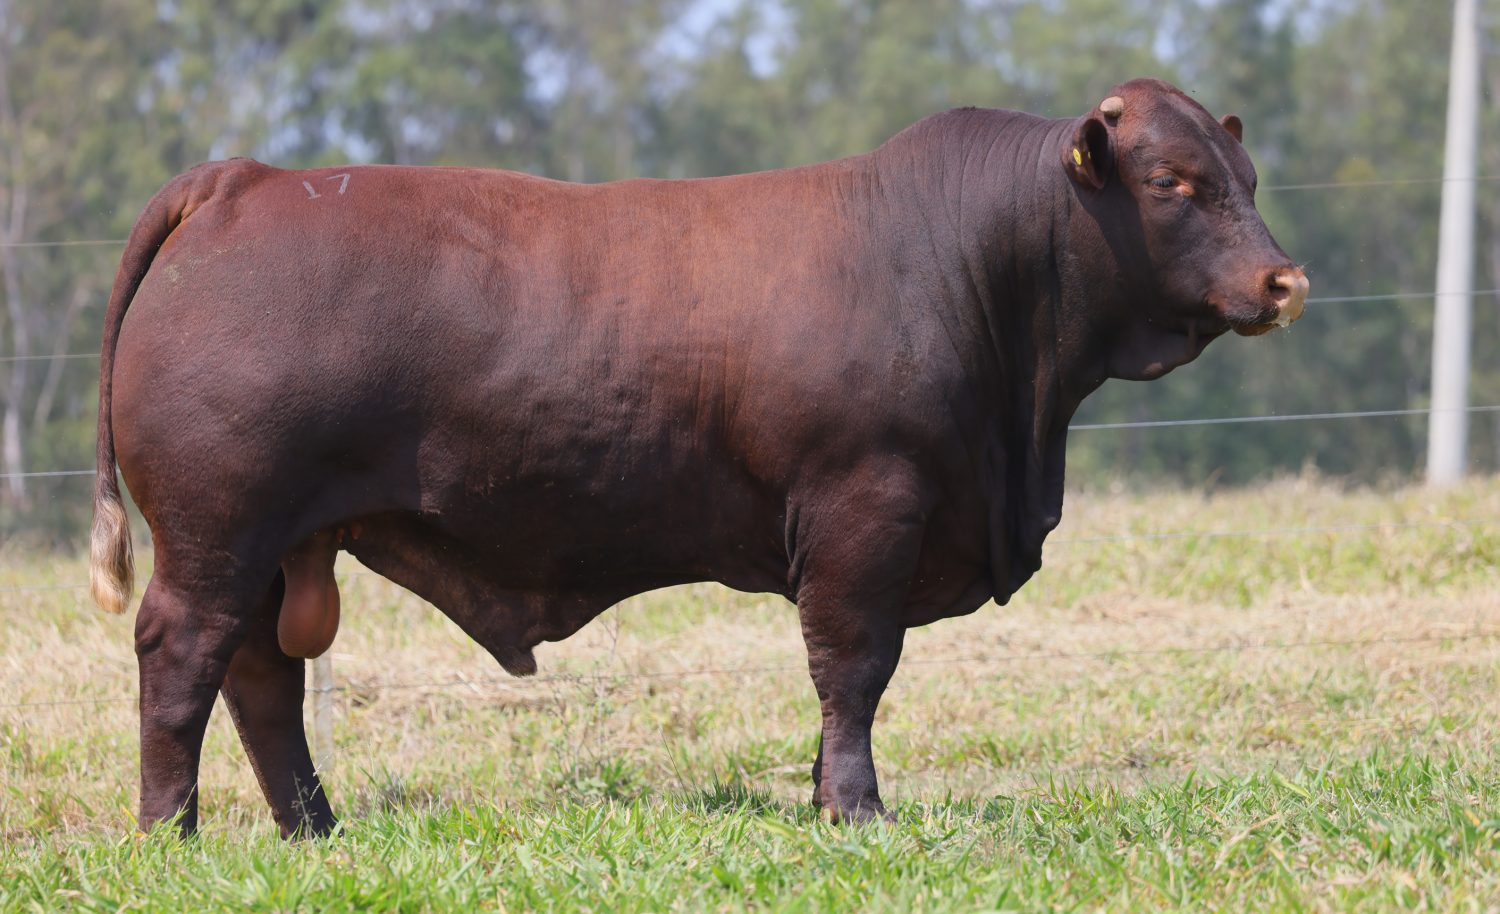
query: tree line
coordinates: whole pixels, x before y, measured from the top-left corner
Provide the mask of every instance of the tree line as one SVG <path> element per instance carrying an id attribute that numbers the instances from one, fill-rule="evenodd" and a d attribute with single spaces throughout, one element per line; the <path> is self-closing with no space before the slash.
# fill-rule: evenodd
<path id="1" fill-rule="evenodd" d="M 102 314 L 118 256 L 122 239 L 145 201 L 168 178 L 201 160 L 245 155 L 288 167 L 368 161 L 505 167 L 576 181 L 715 175 L 806 163 L 868 150 L 922 116 L 959 104 L 1017 108 L 1057 117 L 1082 114 L 1123 78 L 1154 74 L 1182 86 L 1215 113 L 1238 113 L 1261 178 L 1260 209 L 1285 250 L 1308 267 L 1316 298 L 1413 294 L 1412 298 L 1316 303 L 1290 333 L 1216 343 L 1202 359 L 1156 384 L 1109 383 L 1084 406 L 1080 424 L 1155 419 L 1423 408 L 1427 397 L 1433 285 L 1446 87 L 1450 4 L 1372 0 L 687 0 L 0 0 L 0 473 L 0 535 L 71 543 L 89 514 L 87 477 L 20 477 L 13 474 L 91 467 L 97 362 L 49 357 L 97 351 Z M 1070 478 L 1089 484 L 1124 478 L 1185 485 L 1236 484 L 1304 469 L 1370 482 L 1405 479 L 1421 468 L 1426 422 L 1399 418 L 1074 432 Z M 1500 404 L 1500 374 L 1494 363 L 1500 296 L 1476 297 L 1473 403 Z M 1500 181 L 1481 184 L 1481 289 L 1500 286 Z M 1489 472 L 1500 460 L 1500 415 L 1476 414 L 1471 437 L 1471 465 Z M 1483 143 L 1482 173 L 1500 177 L 1500 147 Z M 1492 99 L 1500 90 L 1500 66 L 1486 66 Z M 1487 103 L 1485 136 L 1494 136 L 1496 110 Z"/>

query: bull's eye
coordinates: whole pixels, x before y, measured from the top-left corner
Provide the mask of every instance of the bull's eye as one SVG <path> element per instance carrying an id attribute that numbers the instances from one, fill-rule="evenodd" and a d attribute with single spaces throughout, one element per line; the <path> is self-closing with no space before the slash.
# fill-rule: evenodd
<path id="1" fill-rule="evenodd" d="M 1178 179 L 1174 176 L 1170 174 L 1162 174 L 1151 178 L 1148 183 L 1155 188 L 1164 189 L 1171 189 L 1176 187 L 1179 183 Z"/>

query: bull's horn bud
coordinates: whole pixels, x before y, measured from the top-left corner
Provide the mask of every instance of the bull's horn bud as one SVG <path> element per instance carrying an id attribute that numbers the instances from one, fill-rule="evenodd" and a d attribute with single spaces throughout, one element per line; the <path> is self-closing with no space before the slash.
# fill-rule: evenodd
<path id="1" fill-rule="evenodd" d="M 1112 96 L 1105 99 L 1101 102 L 1099 107 L 1102 114 L 1109 119 L 1117 119 L 1123 115 L 1125 107 L 1125 103 L 1122 97 L 1116 96 Z"/>

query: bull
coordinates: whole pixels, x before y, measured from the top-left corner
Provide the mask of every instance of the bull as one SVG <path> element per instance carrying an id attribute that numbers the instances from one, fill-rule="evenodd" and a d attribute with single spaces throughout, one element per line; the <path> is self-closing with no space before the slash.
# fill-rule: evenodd
<path id="1" fill-rule="evenodd" d="M 216 694 L 222 693 L 279 827 L 288 835 L 326 833 L 336 821 L 311 763 L 301 717 L 305 659 L 327 650 L 340 620 L 334 561 L 339 550 L 436 606 L 516 676 L 535 672 L 534 646 L 568 637 L 620 599 L 659 587 L 706 580 L 795 602 L 823 719 L 811 799 L 837 822 L 884 817 L 871 751 L 871 725 L 910 628 L 1007 601 L 1040 566 L 1044 539 L 1061 518 L 1067 425 L 1084 398 L 1109 378 L 1154 379 L 1195 358 L 1217 336 L 1283 327 L 1302 313 L 1309 281 L 1273 240 L 1253 204 L 1257 178 L 1235 117 L 1219 119 L 1163 81 L 1131 80 L 1082 117 L 1050 120 L 1014 111 L 961 108 L 921 120 L 871 153 L 808 167 L 702 180 L 635 180 L 588 186 L 495 170 L 366 166 L 288 172 L 245 159 L 201 165 L 175 178 L 152 198 L 132 230 L 111 294 L 102 339 L 91 591 L 104 610 L 122 612 L 133 594 L 131 543 L 116 467 L 150 527 L 156 562 L 134 626 L 140 680 L 141 828 L 167 820 L 195 829 L 200 746 Z"/>

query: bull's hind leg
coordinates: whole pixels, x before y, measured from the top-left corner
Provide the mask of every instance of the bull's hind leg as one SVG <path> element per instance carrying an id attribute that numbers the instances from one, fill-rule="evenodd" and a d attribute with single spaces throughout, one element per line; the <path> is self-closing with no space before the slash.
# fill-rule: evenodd
<path id="1" fill-rule="evenodd" d="M 173 576 L 174 566 L 166 555 L 145 592 L 135 627 L 140 680 L 141 793 L 139 825 L 143 830 L 176 817 L 182 833 L 195 831 L 198 819 L 198 769 L 205 728 L 232 658 L 245 636 L 257 603 L 263 598 L 267 579 L 251 590 L 235 585 L 226 576 Z"/>
<path id="2" fill-rule="evenodd" d="M 337 822 L 312 762 L 306 738 L 302 712 L 305 686 L 305 661 L 284 654 L 278 642 L 278 620 L 285 589 L 284 577 L 280 575 L 251 621 L 245 640 L 231 659 L 222 692 L 259 783 L 284 837 L 328 834 Z"/>

